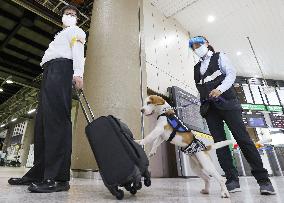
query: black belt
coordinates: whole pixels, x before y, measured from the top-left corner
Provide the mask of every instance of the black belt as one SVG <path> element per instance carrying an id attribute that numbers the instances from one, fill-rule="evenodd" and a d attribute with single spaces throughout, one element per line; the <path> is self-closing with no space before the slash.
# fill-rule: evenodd
<path id="1" fill-rule="evenodd" d="M 44 68 L 45 68 L 52 64 L 56 62 L 64 61 L 68 61 L 72 62 L 73 60 L 72 59 L 64 58 L 55 58 L 57 59 L 53 59 L 44 63 L 42 66 Z"/>

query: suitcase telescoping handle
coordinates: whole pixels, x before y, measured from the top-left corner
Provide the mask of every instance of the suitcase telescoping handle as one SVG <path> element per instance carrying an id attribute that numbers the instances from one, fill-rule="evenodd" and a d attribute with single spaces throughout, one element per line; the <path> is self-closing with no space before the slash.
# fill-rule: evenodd
<path id="1" fill-rule="evenodd" d="M 74 86 L 73 84 L 73 88 L 74 88 L 78 99 L 81 107 L 83 111 L 85 117 L 89 125 L 93 120 L 95 120 L 95 117 L 91 108 L 84 93 L 83 89 L 79 90 L 77 90 Z M 90 119 L 85 107 L 82 101 L 80 96 L 82 95 L 83 97 L 83 99 L 86 105 L 91 117 L 91 119 Z"/>

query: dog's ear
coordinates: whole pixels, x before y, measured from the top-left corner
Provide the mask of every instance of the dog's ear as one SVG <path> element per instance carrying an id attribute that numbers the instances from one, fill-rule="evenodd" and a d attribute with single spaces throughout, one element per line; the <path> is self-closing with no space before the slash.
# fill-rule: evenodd
<path id="1" fill-rule="evenodd" d="M 156 95 L 151 95 L 149 98 L 151 103 L 155 105 L 164 105 L 165 104 L 165 100 L 161 97 Z"/>

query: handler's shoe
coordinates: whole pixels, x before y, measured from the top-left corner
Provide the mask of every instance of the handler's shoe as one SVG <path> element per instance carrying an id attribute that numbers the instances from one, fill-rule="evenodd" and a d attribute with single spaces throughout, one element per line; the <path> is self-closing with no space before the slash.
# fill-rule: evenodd
<path id="1" fill-rule="evenodd" d="M 240 185 L 238 180 L 231 180 L 226 182 L 226 186 L 229 192 L 230 193 L 241 192 L 241 190 Z"/>
<path id="2" fill-rule="evenodd" d="M 260 187 L 260 191 L 261 195 L 275 195 L 276 193 L 272 184 L 269 179 L 268 180 L 260 181 L 258 183 Z"/>

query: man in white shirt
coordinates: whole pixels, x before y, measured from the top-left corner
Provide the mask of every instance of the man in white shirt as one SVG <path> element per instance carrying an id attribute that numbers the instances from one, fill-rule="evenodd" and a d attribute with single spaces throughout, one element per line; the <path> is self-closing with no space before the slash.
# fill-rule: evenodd
<path id="1" fill-rule="evenodd" d="M 44 69 L 37 113 L 35 127 L 35 146 L 34 151 L 35 157 L 34 166 L 21 178 L 11 178 L 8 182 L 12 185 L 30 185 L 28 190 L 32 192 L 42 193 L 46 193 L 64 191 L 68 191 L 70 187 L 69 183 L 70 177 L 71 154 L 72 146 L 72 127 L 71 118 L 72 96 L 72 82 L 78 90 L 83 87 L 84 57 L 84 45 L 86 36 L 83 30 L 76 26 L 79 13 L 76 7 L 69 5 L 62 9 L 63 15 L 62 19 L 63 25 L 63 30 L 58 33 L 50 44 L 42 59 L 41 65 Z"/>

